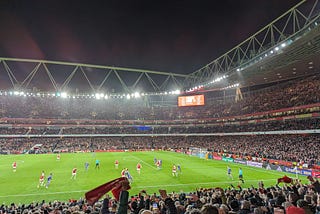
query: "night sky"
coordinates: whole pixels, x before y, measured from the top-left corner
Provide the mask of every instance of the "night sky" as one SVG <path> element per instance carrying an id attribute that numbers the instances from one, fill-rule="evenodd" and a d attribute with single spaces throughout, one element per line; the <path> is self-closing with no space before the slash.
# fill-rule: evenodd
<path id="1" fill-rule="evenodd" d="M 158 1 L 156 0 L 100 1 L 41 0 L 37 1 L 29 0 L 0 0 L 0 57 L 6 57 L 40 59 L 54 60 L 146 69 L 169 72 L 182 73 L 190 73 L 205 65 L 232 48 L 256 32 L 299 2 L 299 0 L 227 0 L 220 1 L 190 0 L 183 1 L 167 0 Z"/>

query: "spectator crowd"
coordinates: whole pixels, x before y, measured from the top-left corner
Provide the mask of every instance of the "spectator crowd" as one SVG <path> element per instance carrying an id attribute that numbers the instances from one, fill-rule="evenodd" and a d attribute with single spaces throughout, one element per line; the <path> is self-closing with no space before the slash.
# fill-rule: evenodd
<path id="1" fill-rule="evenodd" d="M 262 89 L 253 89 L 247 90 L 243 89 L 243 99 L 235 103 L 234 97 L 230 100 L 226 100 L 218 94 L 214 92 L 207 92 L 206 95 L 207 104 L 205 106 L 184 108 L 159 106 L 151 105 L 147 99 L 142 100 L 137 99 L 125 100 L 127 99 L 98 100 L 91 98 L 74 98 L 64 99 L 60 97 L 22 96 L 1 93 L 0 98 L 0 117 L 17 118 L 46 118 L 83 119 L 112 120 L 171 120 L 186 119 L 209 118 L 215 118 L 232 116 L 250 114 L 291 107 L 312 104 L 320 102 L 320 75 L 315 75 L 307 78 L 294 80 Z"/>

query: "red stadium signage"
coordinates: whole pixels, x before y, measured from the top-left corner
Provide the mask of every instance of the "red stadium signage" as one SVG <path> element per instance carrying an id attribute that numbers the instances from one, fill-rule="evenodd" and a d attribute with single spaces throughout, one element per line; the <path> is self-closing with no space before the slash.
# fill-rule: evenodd
<path id="1" fill-rule="evenodd" d="M 205 105 L 204 95 L 203 94 L 201 95 L 183 96 L 179 96 L 178 99 L 178 105 L 179 107 L 190 106 L 201 106 Z"/>

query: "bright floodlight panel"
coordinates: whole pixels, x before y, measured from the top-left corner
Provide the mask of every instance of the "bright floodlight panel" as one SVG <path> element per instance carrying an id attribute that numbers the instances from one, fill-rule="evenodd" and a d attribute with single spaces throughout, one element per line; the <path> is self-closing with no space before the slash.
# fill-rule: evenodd
<path id="1" fill-rule="evenodd" d="M 190 106 L 201 106 L 205 105 L 205 101 L 204 96 L 203 94 L 199 95 L 183 96 L 179 96 L 178 99 L 178 105 L 179 107 Z"/>

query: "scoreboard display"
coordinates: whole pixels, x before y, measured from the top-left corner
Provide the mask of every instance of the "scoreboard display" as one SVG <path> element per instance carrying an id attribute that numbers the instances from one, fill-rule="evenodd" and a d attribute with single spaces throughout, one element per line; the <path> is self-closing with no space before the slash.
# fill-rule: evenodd
<path id="1" fill-rule="evenodd" d="M 201 106 L 205 105 L 204 95 L 202 94 L 200 95 L 183 96 L 179 96 L 178 99 L 178 107 L 193 106 Z"/>

